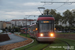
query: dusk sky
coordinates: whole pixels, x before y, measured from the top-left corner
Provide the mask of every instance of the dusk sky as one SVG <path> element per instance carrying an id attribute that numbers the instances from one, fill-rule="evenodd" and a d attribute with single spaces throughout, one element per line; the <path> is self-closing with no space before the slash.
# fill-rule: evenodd
<path id="1" fill-rule="evenodd" d="M 41 1 L 45 1 L 58 2 L 75 2 L 75 0 L 0 0 L 0 21 L 4 21 L 7 20 L 8 21 L 14 19 L 23 19 L 27 17 L 27 16 L 24 15 L 40 15 L 40 13 L 38 9 L 38 7 L 45 7 L 45 9 L 56 9 L 58 13 L 59 11 L 61 13 L 68 9 L 70 10 L 75 9 L 75 3 L 69 4 L 59 3 L 47 4 L 41 3 Z M 30 17 L 27 18 L 29 19 L 37 19 L 37 17 L 30 16 Z M 61 5 L 62 5 L 62 6 L 61 7 Z"/>

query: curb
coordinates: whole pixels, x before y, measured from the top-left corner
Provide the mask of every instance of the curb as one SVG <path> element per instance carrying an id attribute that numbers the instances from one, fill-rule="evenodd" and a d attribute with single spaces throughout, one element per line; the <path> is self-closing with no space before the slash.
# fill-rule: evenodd
<path id="1" fill-rule="evenodd" d="M 33 38 L 32 41 L 32 42 L 26 45 L 19 47 L 18 48 L 20 48 L 28 45 L 34 42 Z M 13 48 L 15 49 L 11 49 L 13 50 L 17 49 L 17 48 Z"/>

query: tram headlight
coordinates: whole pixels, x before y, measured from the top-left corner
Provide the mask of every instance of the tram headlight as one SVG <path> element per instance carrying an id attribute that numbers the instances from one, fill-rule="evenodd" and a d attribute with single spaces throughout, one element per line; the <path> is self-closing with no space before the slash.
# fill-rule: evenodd
<path id="1" fill-rule="evenodd" d="M 50 33 L 50 37 L 54 37 L 54 33 Z"/>
<path id="2" fill-rule="evenodd" d="M 45 35 L 42 33 L 40 33 L 40 36 L 43 37 Z"/>

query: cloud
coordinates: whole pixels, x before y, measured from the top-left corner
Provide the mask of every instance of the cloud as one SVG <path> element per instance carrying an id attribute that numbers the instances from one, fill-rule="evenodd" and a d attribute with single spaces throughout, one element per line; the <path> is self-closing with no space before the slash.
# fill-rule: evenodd
<path id="1" fill-rule="evenodd" d="M 4 20 L 4 19 L 9 19 L 10 20 L 10 19 L 18 19 L 19 18 L 20 19 L 20 18 L 24 18 L 25 17 L 25 15 L 40 15 L 40 12 L 36 9 L 41 6 L 42 7 L 43 6 L 43 3 L 42 4 L 40 0 L 3 0 L 1 1 L 1 5 L 0 5 L 0 17 L 1 19 L 0 20 L 2 20 L 2 19 Z M 69 10 L 74 9 L 75 3 L 72 4 L 70 5 L 62 3 L 61 4 L 60 3 L 53 3 L 52 5 L 44 5 L 44 6 L 46 9 L 56 9 L 57 10 L 57 12 L 63 13 L 64 11 L 66 11 L 68 8 Z M 70 0 L 68 1 L 68 0 L 52 0 L 53 2 L 64 2 L 67 1 L 67 2 L 70 2 L 71 1 L 71 2 L 75 2 L 75 0 Z M 60 5 L 64 4 L 63 6 Z M 46 0 L 46 1 L 49 1 L 49 0 Z M 56 9 L 57 7 L 58 9 Z M 44 0 L 43 0 L 44 1 Z M 51 1 L 51 0 L 50 1 Z M 59 8 L 58 8 L 59 7 Z M 2 18 L 1 17 L 2 17 Z"/>
<path id="2" fill-rule="evenodd" d="M 20 12 L 6 12 L 6 14 L 15 15 L 24 15 Z"/>
<path id="3" fill-rule="evenodd" d="M 12 15 L 39 15 L 41 13 L 39 11 L 35 11 L 27 12 L 17 12 L 13 11 L 15 12 L 5 12 L 5 14 Z"/>
<path id="4" fill-rule="evenodd" d="M 8 15 L 3 15 L 7 18 L 10 19 L 15 17 L 16 16 Z"/>
<path id="5" fill-rule="evenodd" d="M 40 12 L 38 11 L 24 12 L 14 11 L 8 12 L 4 11 L 0 11 L 0 17 L 2 17 L 0 20 L 4 20 L 5 22 L 6 18 L 8 20 L 17 19 L 21 19 L 25 18 L 25 15 L 40 15 Z M 34 19 L 34 17 L 29 17 L 32 19 Z"/>
<path id="6" fill-rule="evenodd" d="M 75 2 L 75 0 L 68 0 L 71 2 Z"/>
<path id="7" fill-rule="evenodd" d="M 29 2 L 27 3 L 22 4 L 25 6 L 35 6 L 44 5 L 42 3 L 38 2 Z"/>
<path id="8" fill-rule="evenodd" d="M 25 12 L 26 15 L 40 15 L 40 12 L 38 11 L 34 11 L 30 12 Z"/>
<path id="9" fill-rule="evenodd" d="M 15 18 L 15 16 L 9 15 L 5 15 L 7 14 L 3 15 L 0 15 L 0 19 L 1 18 L 0 20 L 5 20 L 4 21 L 7 19 L 7 20 L 11 20 L 11 19 Z"/>

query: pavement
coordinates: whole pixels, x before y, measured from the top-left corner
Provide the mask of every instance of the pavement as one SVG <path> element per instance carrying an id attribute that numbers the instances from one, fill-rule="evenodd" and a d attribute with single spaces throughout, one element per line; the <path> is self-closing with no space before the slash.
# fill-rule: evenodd
<path id="1" fill-rule="evenodd" d="M 15 35 L 9 32 L 7 33 L 10 38 L 10 40 L 2 42 L 0 42 L 0 46 L 6 45 L 9 44 L 15 43 L 27 40 L 26 38 L 23 38 Z M 6 34 L 5 32 L 4 34 Z"/>

